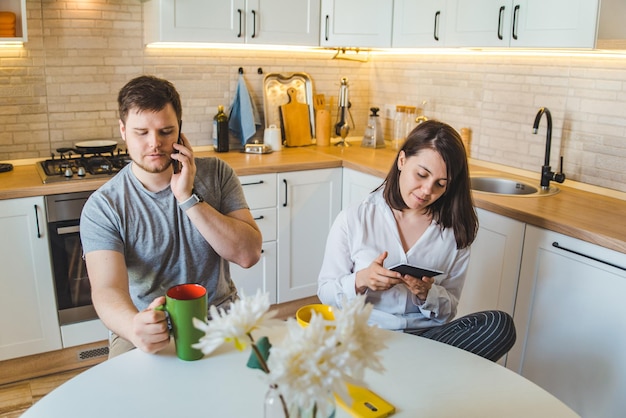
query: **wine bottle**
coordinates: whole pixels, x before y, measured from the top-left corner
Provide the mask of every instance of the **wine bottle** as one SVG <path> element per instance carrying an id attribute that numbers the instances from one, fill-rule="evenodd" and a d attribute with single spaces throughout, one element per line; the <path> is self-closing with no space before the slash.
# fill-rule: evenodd
<path id="1" fill-rule="evenodd" d="M 225 114 L 223 105 L 218 105 L 218 112 L 215 116 L 213 120 L 213 138 L 214 150 L 217 152 L 229 152 L 229 139 L 228 116 Z"/>

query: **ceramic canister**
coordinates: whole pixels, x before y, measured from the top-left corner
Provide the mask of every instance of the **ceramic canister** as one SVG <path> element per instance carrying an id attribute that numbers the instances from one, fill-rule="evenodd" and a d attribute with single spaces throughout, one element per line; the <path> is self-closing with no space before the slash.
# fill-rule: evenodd
<path id="1" fill-rule="evenodd" d="M 281 130 L 275 125 L 272 124 L 264 130 L 264 137 L 263 142 L 271 147 L 272 151 L 279 151 L 282 149 L 282 145 Z"/>

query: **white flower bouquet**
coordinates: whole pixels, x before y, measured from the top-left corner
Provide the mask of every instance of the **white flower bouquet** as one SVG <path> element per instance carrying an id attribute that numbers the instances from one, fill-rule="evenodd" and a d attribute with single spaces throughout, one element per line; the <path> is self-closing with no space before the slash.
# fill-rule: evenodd
<path id="1" fill-rule="evenodd" d="M 259 292 L 253 297 L 243 296 L 233 303 L 228 312 L 211 305 L 209 312 L 211 320 L 204 322 L 194 318 L 194 326 L 206 333 L 194 347 L 208 355 L 225 342 L 233 342 L 237 350 L 245 350 L 249 343 L 253 349 L 247 366 L 254 368 L 259 368 L 265 372 L 270 387 L 276 388 L 280 394 L 284 415 L 288 418 L 290 406 L 295 406 L 303 410 L 318 410 L 325 417 L 335 405 L 327 400 L 335 394 L 350 403 L 346 383 L 363 384 L 363 376 L 366 368 L 380 373 L 384 371 L 379 353 L 385 346 L 381 331 L 367 322 L 373 306 L 365 303 L 365 296 L 360 295 L 349 301 L 344 300 L 343 308 L 335 310 L 335 321 L 327 321 L 314 313 L 308 327 L 302 327 L 292 318 L 287 320 L 287 335 L 279 344 L 272 346 L 266 336 L 255 341 L 252 335 L 253 330 L 285 323 L 274 318 L 275 313 L 269 311 L 269 295 Z"/>

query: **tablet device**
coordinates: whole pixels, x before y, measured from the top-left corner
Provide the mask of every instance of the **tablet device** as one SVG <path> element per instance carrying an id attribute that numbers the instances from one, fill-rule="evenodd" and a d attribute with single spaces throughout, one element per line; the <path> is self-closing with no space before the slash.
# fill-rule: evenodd
<path id="1" fill-rule="evenodd" d="M 389 269 L 393 271 L 399 272 L 403 275 L 407 274 L 416 278 L 420 278 L 424 276 L 430 277 L 434 277 L 444 273 L 441 271 L 414 266 L 407 264 L 397 264 Z"/>

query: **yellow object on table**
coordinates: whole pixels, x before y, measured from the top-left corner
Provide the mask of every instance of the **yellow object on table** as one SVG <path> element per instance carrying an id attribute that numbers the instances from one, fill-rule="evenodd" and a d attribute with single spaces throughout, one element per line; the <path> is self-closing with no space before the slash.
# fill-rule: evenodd
<path id="1" fill-rule="evenodd" d="M 307 327 L 314 313 L 321 315 L 324 320 L 331 321 L 335 319 L 333 310 L 332 306 L 321 304 L 309 304 L 311 305 L 306 305 L 298 309 L 296 313 L 296 317 L 297 321 L 302 327 Z"/>

